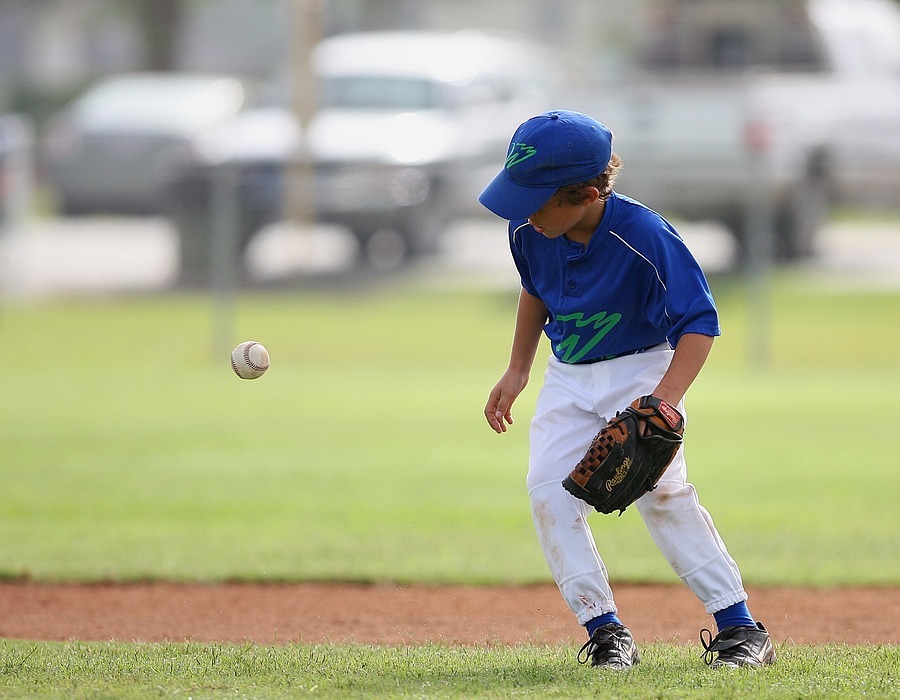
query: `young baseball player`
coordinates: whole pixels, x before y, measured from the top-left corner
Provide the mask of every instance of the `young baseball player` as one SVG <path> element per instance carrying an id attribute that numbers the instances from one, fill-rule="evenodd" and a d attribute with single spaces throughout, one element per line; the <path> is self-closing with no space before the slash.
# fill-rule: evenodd
<path id="1" fill-rule="evenodd" d="M 642 204 L 612 191 L 621 161 L 612 151 L 612 134 L 604 125 L 584 114 L 559 109 L 524 121 L 512 137 L 505 165 L 480 195 L 479 202 L 509 223 L 509 244 L 522 283 L 509 365 L 491 392 L 484 411 L 488 424 L 500 435 L 513 423 L 511 407 L 528 382 L 542 331 L 549 338 L 552 350 L 530 428 L 530 459 L 526 482 L 540 547 L 563 597 L 589 636 L 577 658 L 598 667 L 627 669 L 640 661 L 634 637 L 619 618 L 606 570 L 586 521 L 591 508 L 561 486 L 600 428 L 638 397 L 652 395 L 684 412 L 683 397 L 704 364 L 719 329 L 717 311 L 704 274 L 679 235 L 665 219 Z M 723 667 L 762 666 L 776 660 L 767 630 L 750 615 L 739 571 L 687 477 L 683 449 L 679 450 L 656 488 L 634 502 L 662 555 L 715 618 L 719 634 L 704 630 L 700 633 L 707 663 Z"/>

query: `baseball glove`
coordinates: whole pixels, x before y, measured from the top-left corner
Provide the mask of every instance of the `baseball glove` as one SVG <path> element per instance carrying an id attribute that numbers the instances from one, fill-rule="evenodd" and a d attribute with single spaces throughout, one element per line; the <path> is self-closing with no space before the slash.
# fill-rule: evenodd
<path id="1" fill-rule="evenodd" d="M 683 441 L 684 419 L 678 410 L 654 396 L 642 396 L 613 418 L 595 437 L 584 456 L 563 483 L 565 489 L 606 515 L 618 509 L 620 514 L 639 497 L 653 489 L 673 459 Z"/>

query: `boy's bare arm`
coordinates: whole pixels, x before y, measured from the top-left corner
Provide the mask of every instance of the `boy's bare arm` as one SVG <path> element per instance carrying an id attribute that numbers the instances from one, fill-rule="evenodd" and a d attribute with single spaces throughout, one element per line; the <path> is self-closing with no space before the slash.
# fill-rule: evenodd
<path id="1" fill-rule="evenodd" d="M 676 346 L 674 355 L 668 369 L 653 392 L 653 395 L 671 405 L 676 406 L 680 403 L 690 386 L 696 378 L 705 363 L 713 344 L 714 337 L 692 333 L 683 335 Z"/>
<path id="2" fill-rule="evenodd" d="M 548 316 L 548 310 L 541 300 L 522 289 L 519 298 L 514 336 L 508 366 L 501 378 L 492 390 L 484 410 L 487 421 L 494 431 L 498 433 L 506 432 L 508 424 L 514 423 L 510 408 L 527 384 L 544 325 Z"/>

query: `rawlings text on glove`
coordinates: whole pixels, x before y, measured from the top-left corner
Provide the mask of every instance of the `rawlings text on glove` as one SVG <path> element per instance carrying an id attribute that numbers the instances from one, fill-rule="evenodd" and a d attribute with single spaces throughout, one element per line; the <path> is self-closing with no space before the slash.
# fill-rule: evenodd
<path id="1" fill-rule="evenodd" d="M 622 512 L 646 492 L 653 490 L 683 442 L 684 420 L 679 411 L 656 397 L 647 395 L 636 400 L 607 424 L 595 437 L 585 455 L 566 479 L 562 482 L 565 489 L 592 506 L 601 513 Z"/>

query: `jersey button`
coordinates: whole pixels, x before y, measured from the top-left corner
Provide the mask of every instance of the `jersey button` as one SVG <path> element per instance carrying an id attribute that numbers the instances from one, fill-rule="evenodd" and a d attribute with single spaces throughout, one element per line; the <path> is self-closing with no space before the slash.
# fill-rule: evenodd
<path id="1" fill-rule="evenodd" d="M 577 287 L 577 282 L 573 280 L 572 280 L 568 282 L 568 287 L 571 289 L 576 289 Z"/>

